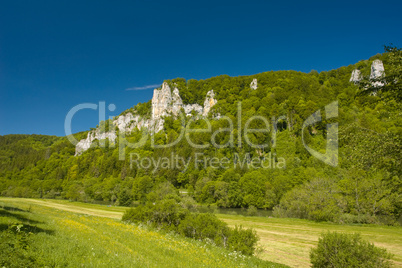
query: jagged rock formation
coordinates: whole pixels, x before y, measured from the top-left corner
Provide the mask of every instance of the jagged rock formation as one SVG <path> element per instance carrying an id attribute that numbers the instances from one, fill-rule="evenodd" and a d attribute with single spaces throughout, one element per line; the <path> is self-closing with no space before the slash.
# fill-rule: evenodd
<path id="1" fill-rule="evenodd" d="M 171 90 L 167 83 L 163 83 L 162 88 L 161 90 L 155 89 L 153 94 L 152 103 L 152 118 L 159 118 L 163 116 L 166 116 L 171 107 L 172 97 Z"/>
<path id="2" fill-rule="evenodd" d="M 382 61 L 377 59 L 378 60 L 374 60 L 371 66 L 371 70 L 370 79 L 377 79 L 383 77 L 384 73 L 384 68 L 383 63 Z M 377 87 L 378 86 L 383 86 L 383 83 L 378 81 L 373 83 L 373 86 Z"/>
<path id="3" fill-rule="evenodd" d="M 183 105 L 182 99 L 181 98 L 179 94 L 179 91 L 176 87 L 173 92 L 172 99 L 172 113 L 175 115 L 179 114 L 180 111 Z"/>
<path id="4" fill-rule="evenodd" d="M 111 131 L 101 133 L 99 128 L 89 132 L 87 138 L 80 141 L 76 146 L 76 156 L 89 149 L 94 140 L 100 140 L 109 139 L 109 144 L 114 144 L 117 136 L 113 128 L 117 127 L 120 132 L 130 133 L 132 131 L 136 128 L 140 130 L 144 128 L 151 132 L 157 133 L 163 129 L 164 120 L 163 117 L 168 116 L 178 116 L 183 107 L 186 116 L 191 116 L 193 111 L 202 116 L 207 116 L 211 109 L 217 102 L 213 90 L 209 91 L 204 102 L 204 107 L 198 104 L 188 104 L 184 106 L 177 87 L 173 88 L 173 93 L 168 83 L 164 82 L 161 89 L 155 89 L 153 94 L 152 103 L 151 119 L 143 118 L 138 115 L 134 115 L 130 112 L 124 115 L 118 116 L 112 123 Z"/>
<path id="5" fill-rule="evenodd" d="M 361 74 L 360 70 L 356 69 L 352 71 L 352 74 L 350 79 L 349 82 L 352 82 L 356 84 L 360 82 L 361 80 Z"/>
<path id="6" fill-rule="evenodd" d="M 215 94 L 213 90 L 212 90 L 208 92 L 207 93 L 206 98 L 204 102 L 204 107 L 202 115 L 205 116 L 207 116 L 210 110 L 217 102 L 218 101 L 214 98 L 215 96 Z"/>
<path id="7" fill-rule="evenodd" d="M 257 80 L 255 77 L 252 82 L 250 84 L 250 88 L 254 90 L 256 90 L 258 87 Z"/>
<path id="8" fill-rule="evenodd" d="M 169 85 L 165 82 L 163 82 L 161 90 L 155 89 L 152 100 L 152 118 L 155 119 L 160 118 L 164 116 L 173 115 L 177 116 L 183 108 L 186 115 L 190 117 L 192 110 L 199 114 L 206 116 L 212 106 L 216 104 L 216 100 L 214 99 L 214 95 L 213 91 L 209 91 L 208 93 L 203 107 L 198 104 L 191 104 L 183 105 L 183 102 L 179 94 L 179 90 L 175 87 L 172 93 Z"/>
<path id="9" fill-rule="evenodd" d="M 145 119 L 137 115 L 132 115 L 131 113 L 127 113 L 118 117 L 113 121 L 111 125 L 112 130 L 105 132 L 101 132 L 100 127 L 88 133 L 87 138 L 82 140 L 77 143 L 75 155 L 78 155 L 85 151 L 89 149 L 92 144 L 95 140 L 104 140 L 108 139 L 110 146 L 114 144 L 117 137 L 116 133 L 114 129 L 116 126 L 120 132 L 126 132 L 128 133 L 134 130 L 134 128 L 138 128 L 140 130 L 144 128 L 158 132 L 163 128 L 163 120 L 161 119 L 157 120 Z"/>
<path id="10" fill-rule="evenodd" d="M 371 67 L 370 79 L 376 79 L 380 78 L 384 76 L 385 72 L 383 64 L 384 63 L 380 60 L 377 59 L 373 61 Z M 349 81 L 354 83 L 356 84 L 358 83 L 362 80 L 362 76 L 360 70 L 356 69 L 352 71 L 351 77 Z M 383 84 L 382 82 L 377 81 L 372 83 L 372 85 L 376 87 L 378 86 L 382 86 Z"/>
<path id="11" fill-rule="evenodd" d="M 199 114 L 202 114 L 204 109 L 201 105 L 197 104 L 188 104 L 183 106 L 185 114 L 188 116 L 190 116 L 192 111 L 194 111 Z"/>
<path id="12" fill-rule="evenodd" d="M 114 131 L 106 132 L 101 133 L 100 129 L 96 129 L 96 130 L 89 132 L 86 139 L 81 140 L 76 146 L 76 151 L 75 155 L 77 155 L 89 149 L 92 144 L 94 140 L 104 140 L 109 139 L 110 144 L 114 144 L 116 138 L 116 134 Z"/>

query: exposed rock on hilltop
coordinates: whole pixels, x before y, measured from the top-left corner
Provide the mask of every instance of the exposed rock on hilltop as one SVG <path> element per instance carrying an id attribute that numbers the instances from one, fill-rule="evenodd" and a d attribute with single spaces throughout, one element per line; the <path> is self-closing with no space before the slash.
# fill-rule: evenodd
<path id="1" fill-rule="evenodd" d="M 356 69 L 354 70 L 353 71 L 351 77 L 349 81 L 354 83 L 356 84 L 361 81 L 362 77 L 361 79 L 361 74 L 360 70 Z"/>
<path id="2" fill-rule="evenodd" d="M 370 79 L 374 79 L 382 77 L 384 74 L 384 68 L 383 63 L 382 61 L 377 59 L 372 62 L 371 68 L 371 72 Z"/>
<path id="3" fill-rule="evenodd" d="M 250 88 L 254 90 L 256 90 L 258 87 L 257 83 L 257 79 L 255 77 L 252 82 L 250 84 Z"/>
<path id="4" fill-rule="evenodd" d="M 192 111 L 193 111 L 206 117 L 210 110 L 217 102 L 213 90 L 209 91 L 206 96 L 203 107 L 198 104 L 191 104 L 183 105 L 183 102 L 179 94 L 179 91 L 177 87 L 175 87 L 172 95 L 171 88 L 165 81 L 162 85 L 162 89 L 155 89 L 152 100 L 152 118 L 156 119 L 160 118 L 164 116 L 173 115 L 177 116 L 183 108 L 186 115 L 190 116 Z"/>
<path id="5" fill-rule="evenodd" d="M 381 78 L 384 74 L 384 68 L 383 64 L 381 60 L 374 60 L 371 66 L 371 70 L 370 79 L 376 79 Z M 383 86 L 383 83 L 379 82 L 376 82 L 372 85 L 377 86 Z"/>
<path id="6" fill-rule="evenodd" d="M 201 105 L 197 104 L 187 104 L 189 105 L 184 105 L 183 107 L 186 115 L 189 116 L 190 116 L 192 111 L 194 111 L 199 114 L 202 114 L 204 109 Z"/>
<path id="7" fill-rule="evenodd" d="M 384 70 L 383 62 L 380 60 L 377 59 L 373 61 L 371 67 L 370 80 L 373 79 L 377 79 L 383 77 L 385 73 L 385 68 Z M 362 80 L 362 76 L 360 70 L 356 69 L 352 71 L 351 77 L 349 81 L 354 83 L 357 84 Z M 381 86 L 384 84 L 378 81 L 373 83 L 373 86 Z"/>
<path id="8" fill-rule="evenodd" d="M 96 140 L 104 140 L 108 139 L 110 143 L 111 141 L 113 144 L 116 138 L 116 134 L 114 131 L 106 132 L 101 133 L 100 129 L 98 127 L 96 130 L 92 131 L 89 132 L 86 139 L 81 140 L 76 146 L 76 151 L 75 155 L 78 155 L 87 150 L 91 147 L 92 143 Z"/>
<path id="9" fill-rule="evenodd" d="M 193 111 L 202 116 L 207 116 L 211 108 L 218 102 L 215 98 L 215 94 L 212 90 L 207 93 L 203 108 L 200 104 L 190 104 L 184 105 L 179 93 L 179 89 L 176 87 L 172 91 L 168 83 L 164 82 L 161 89 L 155 89 L 153 94 L 151 112 L 151 118 L 148 119 L 129 112 L 124 115 L 120 115 L 112 121 L 112 126 L 108 132 L 103 132 L 98 128 L 89 132 L 87 138 L 80 141 L 76 146 L 76 156 L 89 149 L 94 141 L 108 139 L 110 144 L 114 144 L 117 136 L 114 130 L 116 126 L 120 132 L 130 133 L 132 131 L 136 128 L 140 130 L 144 128 L 151 132 L 157 133 L 163 129 L 164 120 L 163 117 L 168 116 L 178 116 L 181 110 L 183 109 L 186 116 L 191 116 Z"/>
<path id="10" fill-rule="evenodd" d="M 207 116 L 210 110 L 217 102 L 217 100 L 215 98 L 215 94 L 213 90 L 207 92 L 206 98 L 204 102 L 204 106 L 202 115 L 205 116 Z"/>
<path id="11" fill-rule="evenodd" d="M 182 107 L 187 115 L 190 115 L 193 110 L 202 115 L 205 108 L 197 104 L 191 104 L 183 105 L 183 101 L 179 94 L 179 91 L 177 87 L 175 87 L 172 95 L 171 88 L 165 81 L 162 85 L 162 89 L 155 89 L 152 100 L 152 118 L 155 119 L 162 118 L 160 117 L 171 115 L 175 115 L 175 116 L 179 114 Z"/>

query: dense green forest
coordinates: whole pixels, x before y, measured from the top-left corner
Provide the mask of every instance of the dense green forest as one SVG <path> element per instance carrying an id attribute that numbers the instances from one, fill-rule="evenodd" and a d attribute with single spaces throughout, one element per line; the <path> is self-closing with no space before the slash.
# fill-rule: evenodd
<path id="1" fill-rule="evenodd" d="M 209 121 L 195 117 L 177 118 L 165 117 L 164 130 L 151 136 L 156 144 L 162 145 L 177 140 L 183 128 L 190 125 L 192 129 L 206 129 L 210 121 L 212 132 L 186 133 L 187 137 L 197 144 L 202 144 L 206 148 L 193 148 L 184 137 L 174 147 L 153 148 L 150 137 L 140 148 L 125 148 L 125 160 L 119 160 L 119 140 L 112 146 L 100 147 L 95 144 L 81 155 L 75 156 L 75 147 L 64 137 L 37 135 L 12 135 L 0 136 L 0 195 L 5 196 L 47 198 L 59 198 L 90 202 L 104 202 L 120 205 L 151 202 L 157 198 L 157 192 L 169 187 L 186 194 L 187 202 L 224 207 L 254 207 L 274 210 L 274 215 L 281 217 L 296 217 L 322 221 L 396 224 L 402 210 L 401 149 L 402 123 L 400 95 L 401 67 L 401 51 L 395 49 L 349 66 L 329 71 L 304 73 L 293 71 L 271 71 L 249 76 L 232 77 L 224 75 L 204 80 L 171 79 L 166 82 L 178 87 L 184 104 L 202 104 L 208 91 L 213 90 L 218 101 L 209 114 Z M 384 88 L 373 89 L 367 86 L 358 85 L 349 81 L 353 69 L 359 69 L 364 77 L 369 77 L 371 62 L 376 59 L 384 61 L 385 73 L 393 75 Z M 337 166 L 327 165 L 310 154 L 303 145 L 303 141 L 316 151 L 326 153 L 327 125 L 335 122 L 339 125 L 339 153 Z M 173 165 L 167 168 L 150 164 L 146 169 L 134 163 L 132 158 L 171 159 L 172 155 L 200 161 L 190 161 L 188 166 Z M 247 124 L 256 129 L 262 129 L 267 127 L 265 120 L 247 120 L 256 115 L 269 119 L 269 132 L 237 132 Z M 150 115 L 151 102 L 136 105 L 123 113 L 134 112 L 145 117 Z M 317 110 L 321 110 L 323 120 L 302 130 L 303 122 Z M 324 107 L 337 100 L 339 105 L 338 117 L 326 119 Z M 124 137 L 130 143 L 141 139 L 143 132 L 136 130 Z M 230 160 L 226 166 L 215 166 L 210 161 L 214 158 Z M 255 77 L 258 81 L 258 89 L 250 89 L 250 83 Z M 212 137 L 213 131 L 226 129 L 233 126 L 233 132 L 221 131 Z M 74 134 L 77 140 L 87 137 L 85 132 Z M 251 144 L 271 144 L 262 148 L 255 148 Z M 222 146 L 211 146 L 211 140 Z"/>

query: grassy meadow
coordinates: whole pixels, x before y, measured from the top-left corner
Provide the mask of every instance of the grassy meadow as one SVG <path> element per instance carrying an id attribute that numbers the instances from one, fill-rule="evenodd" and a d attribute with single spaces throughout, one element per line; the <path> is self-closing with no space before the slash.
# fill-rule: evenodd
<path id="1" fill-rule="evenodd" d="M 259 246 L 262 250 L 257 257 L 270 262 L 265 262 L 255 258 L 248 258 L 208 244 L 169 234 L 164 234 L 139 226 L 125 224 L 119 221 L 126 208 L 122 207 L 113 207 L 60 200 L 16 199 L 12 198 L 0 198 L 0 226 L 4 227 L 14 222 L 21 222 L 28 225 L 37 226 L 41 230 L 34 237 L 33 245 L 37 256 L 47 261 L 49 266 L 62 267 L 68 266 L 77 267 L 85 260 L 84 266 L 89 267 L 105 266 L 122 267 L 234 267 L 283 267 L 274 263 L 279 263 L 294 267 L 310 267 L 309 253 L 311 248 L 317 245 L 319 235 L 327 230 L 350 233 L 359 232 L 367 240 L 378 246 L 385 248 L 394 255 L 393 260 L 396 267 L 402 267 L 402 228 L 398 227 L 371 225 L 341 225 L 329 223 L 319 223 L 306 220 L 260 217 L 247 217 L 243 216 L 218 214 L 217 216 L 232 226 L 240 224 L 247 228 L 254 228 L 260 238 Z M 21 210 L 11 210 L 17 207 Z"/>
<path id="2" fill-rule="evenodd" d="M 248 217 L 233 215 L 227 215 L 219 214 L 218 217 L 226 222 L 231 226 L 240 224 L 247 228 L 252 228 L 256 230 L 260 238 L 260 246 L 264 249 L 259 257 L 263 259 L 288 265 L 292 267 L 310 267 L 310 261 L 309 254 L 311 248 L 316 246 L 321 233 L 328 231 L 334 231 L 348 233 L 361 233 L 362 237 L 380 247 L 386 248 L 390 253 L 394 254 L 393 261 L 396 267 L 402 267 L 402 227 L 385 226 L 375 225 L 342 225 L 331 223 L 314 222 L 308 220 L 284 218 Z"/>
<path id="3" fill-rule="evenodd" d="M 118 218 L 116 213 L 122 214 L 123 208 L 114 208 L 85 204 L 24 199 L 0 198 L 0 229 L 4 230 L 16 223 L 20 223 L 32 233 L 27 254 L 35 260 L 38 267 L 172 267 L 286 267 L 281 265 L 263 261 L 254 257 L 248 257 L 205 243 L 170 234 L 165 234 L 139 226 L 122 223 Z"/>

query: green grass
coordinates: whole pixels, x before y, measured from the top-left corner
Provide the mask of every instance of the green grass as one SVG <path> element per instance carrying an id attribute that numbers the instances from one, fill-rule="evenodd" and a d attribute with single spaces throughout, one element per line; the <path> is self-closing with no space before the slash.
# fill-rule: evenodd
<path id="1" fill-rule="evenodd" d="M 316 246 L 321 233 L 328 231 L 334 231 L 348 233 L 361 233 L 362 237 L 380 247 L 386 248 L 390 253 L 394 254 L 393 261 L 396 267 L 402 267 L 402 227 L 383 226 L 375 225 L 342 225 L 330 223 L 324 223 L 298 219 L 257 217 L 249 217 L 233 215 L 219 214 L 218 217 L 226 222 L 231 226 L 238 225 L 242 225 L 248 228 L 254 228 L 260 237 L 260 246 L 264 247 L 260 257 L 263 259 L 288 265 L 292 267 L 310 267 L 309 253 L 311 248 Z"/>
<path id="2" fill-rule="evenodd" d="M 206 243 L 189 239 L 171 234 L 165 234 L 139 226 L 126 224 L 114 218 L 117 214 L 122 212 L 125 208 L 120 208 L 53 200 L 49 201 L 25 199 L 0 198 L 0 226 L 3 231 L 9 225 L 19 222 L 36 234 L 31 235 L 31 242 L 27 252 L 42 266 L 55 267 L 77 267 L 81 266 L 88 267 L 286 267 L 282 265 L 260 260 L 254 257 L 246 257 Z M 87 214 L 99 215 L 92 216 Z"/>
<path id="3" fill-rule="evenodd" d="M 259 246 L 264 249 L 258 257 L 271 262 L 282 263 L 294 267 L 310 267 L 309 255 L 311 247 L 316 247 L 320 234 L 328 230 L 349 233 L 361 233 L 362 237 L 378 246 L 385 248 L 394 255 L 393 260 L 396 267 L 402 267 L 402 227 L 396 227 L 372 225 L 343 225 L 328 223 L 319 223 L 306 220 L 281 218 L 253 217 L 248 217 L 236 215 L 218 214 L 217 216 L 226 222 L 231 226 L 238 225 L 255 229 L 260 238 Z M 120 207 L 110 207 L 102 205 L 98 205 L 60 200 L 16 199 L 10 198 L 0 198 L 0 209 L 2 204 L 10 204 L 17 206 L 28 208 L 31 204 L 34 212 L 28 215 L 43 218 L 51 218 L 48 220 L 43 220 L 48 226 L 52 219 L 49 212 L 65 215 L 74 215 L 76 221 L 95 229 L 92 225 L 81 220 L 81 218 L 86 219 L 102 219 L 99 217 L 91 217 L 88 215 L 105 217 L 105 221 L 121 224 L 119 221 L 123 213 L 128 208 Z M 195 241 L 188 240 L 173 236 L 169 236 L 180 241 L 185 241 L 195 247 L 200 247 L 204 244 Z M 129 236 L 125 230 L 119 230 L 117 234 Z M 61 226 L 56 225 L 47 227 L 55 230 Z M 227 252 L 220 248 L 217 248 L 213 251 L 220 252 Z M 150 242 L 145 244 L 152 248 L 154 245 Z M 96 229 L 100 232 L 107 232 L 101 229 Z M 120 243 L 127 245 L 123 239 Z M 182 260 L 176 263 L 179 267 Z M 134 226 L 128 226 L 131 228 L 139 228 Z M 111 229 L 106 226 L 105 230 Z M 89 242 L 88 247 L 93 244 Z M 103 244 L 102 248 L 107 246 Z M 187 263 L 183 260 L 183 264 Z"/>

